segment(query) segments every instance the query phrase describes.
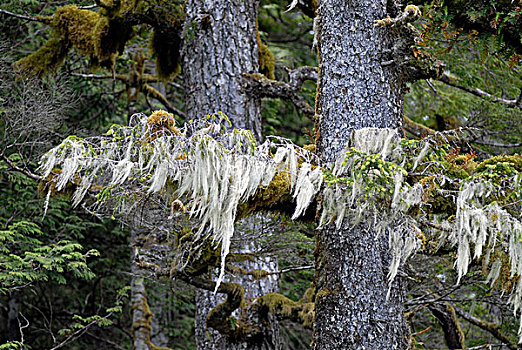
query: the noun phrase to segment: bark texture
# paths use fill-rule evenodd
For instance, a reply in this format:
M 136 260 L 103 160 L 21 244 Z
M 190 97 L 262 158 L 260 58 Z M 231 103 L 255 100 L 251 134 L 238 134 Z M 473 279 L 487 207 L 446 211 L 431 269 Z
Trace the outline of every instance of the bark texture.
M 261 127 L 260 98 L 249 93 L 242 87 L 242 74 L 256 74 L 259 70 L 259 49 L 257 39 L 257 16 L 258 0 L 188 0 L 186 7 L 186 18 L 184 28 L 184 46 L 182 50 L 182 66 L 185 89 L 185 107 L 187 120 L 198 119 L 219 111 L 226 114 L 235 128 L 251 129 L 257 139 L 261 140 Z M 261 328 L 263 336 L 245 341 L 232 341 L 207 326 L 207 317 L 210 311 L 226 298 L 200 289 L 197 293 L 196 324 L 196 340 L 198 348 L 207 350 L 272 349 L 277 348 L 278 330 L 277 324 L 274 319 L 262 320 L 249 310 L 238 310 L 233 316 L 245 318 L 254 325 Z M 247 301 L 270 292 L 279 291 L 278 279 L 274 277 L 253 281 L 247 275 L 245 278 L 238 277 L 228 281 L 239 282 L 244 288 Z M 277 266 L 277 262 L 267 261 L 255 266 L 241 266 L 245 268 L 274 270 Z M 241 230 L 236 228 L 236 235 L 241 236 Z
M 256 73 L 259 69 L 259 50 L 256 38 L 256 25 L 258 0 L 189 0 L 186 6 L 186 19 L 184 31 L 185 37 L 185 44 L 182 51 L 182 67 L 185 85 L 185 104 L 187 120 L 195 120 L 216 112 L 221 111 L 229 117 L 235 127 L 253 130 L 256 138 L 261 139 L 260 99 L 252 98 L 243 91 L 241 85 L 241 73 Z
M 388 16 L 386 0 L 321 0 L 318 9 L 318 47 L 320 62 L 320 72 L 316 110 L 316 139 L 319 154 L 330 163 L 347 143 L 353 130 L 365 127 L 399 128 L 401 124 L 403 99 L 403 85 L 397 66 L 380 64 L 389 59 L 394 37 L 388 28 L 374 28 L 374 21 Z M 376 240 L 374 231 L 364 223 L 353 226 L 345 221 L 339 230 L 333 225 L 326 226 L 318 235 L 318 246 L 316 254 L 316 314 L 314 334 L 314 350 L 341 349 L 405 349 L 407 345 L 407 333 L 403 316 L 403 292 L 398 279 L 394 284 L 390 297 L 386 298 L 388 288 L 387 277 L 390 258 L 386 236 Z
M 154 319 L 154 315 L 149 306 L 145 280 L 151 274 L 150 269 L 145 268 L 141 265 L 153 265 L 162 268 L 166 268 L 170 249 L 168 239 L 170 226 L 163 208 L 157 205 L 144 205 L 139 214 L 125 218 L 131 232 L 131 297 L 133 317 L 132 330 L 133 339 L 132 350 L 144 350 L 155 349 L 167 345 L 168 339 L 157 332 L 153 334 L 153 326 L 158 326 L 158 322 Z

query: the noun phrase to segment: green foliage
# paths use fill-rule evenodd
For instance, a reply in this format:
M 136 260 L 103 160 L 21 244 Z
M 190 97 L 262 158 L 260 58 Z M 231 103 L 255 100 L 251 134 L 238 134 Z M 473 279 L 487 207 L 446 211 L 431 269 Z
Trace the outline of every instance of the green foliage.
M 19 350 L 24 349 L 24 345 L 22 342 L 16 341 L 9 341 L 3 344 L 0 344 L 0 350 Z
M 54 280 L 60 284 L 66 283 L 66 279 L 63 274 L 70 271 L 74 277 L 87 280 L 92 279 L 94 275 L 85 262 L 88 257 L 100 255 L 96 250 L 91 250 L 85 253 L 81 253 L 82 245 L 68 241 L 58 241 L 51 246 L 42 244 L 38 237 L 44 235 L 36 223 L 25 221 L 19 221 L 9 225 L 7 230 L 0 231 L 0 242 L 4 243 L 0 251 L 0 293 L 6 293 L 17 288 L 40 281 Z

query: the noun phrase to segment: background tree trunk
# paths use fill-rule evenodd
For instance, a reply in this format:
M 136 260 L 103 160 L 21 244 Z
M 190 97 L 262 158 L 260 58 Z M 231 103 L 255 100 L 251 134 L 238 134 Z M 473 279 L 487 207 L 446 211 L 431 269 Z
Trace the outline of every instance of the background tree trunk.
M 250 129 L 260 141 L 262 136 L 260 105 L 260 99 L 247 94 L 242 90 L 241 73 L 255 73 L 259 71 L 259 50 L 257 40 L 257 16 L 258 0 L 189 0 L 186 7 L 185 38 L 182 54 L 182 65 L 185 93 L 185 109 L 188 120 L 202 118 L 209 114 L 220 111 L 227 115 L 235 128 Z M 273 318 L 267 323 L 246 310 L 248 319 L 263 330 L 264 336 L 260 339 L 253 339 L 247 342 L 231 342 L 216 331 L 206 327 L 206 321 L 209 311 L 225 299 L 208 291 L 198 290 L 196 300 L 196 340 L 198 348 L 207 350 L 216 349 L 226 350 L 241 349 L 276 349 L 279 333 L 277 323 Z M 250 276 L 236 277 L 231 281 L 240 283 L 244 288 L 247 301 L 270 292 L 277 292 L 279 288 L 278 278 L 274 276 L 255 281 Z M 267 260 L 241 267 L 248 269 L 260 269 L 272 271 L 277 270 L 277 262 Z M 247 225 L 251 230 L 257 225 L 256 218 L 246 218 Z M 236 235 L 241 237 L 241 229 L 236 227 Z M 253 247 L 244 247 L 244 251 Z M 235 313 L 237 318 L 240 310 Z
M 320 74 L 316 112 L 316 133 L 318 153 L 330 163 L 347 143 L 353 130 L 365 127 L 398 128 L 402 119 L 403 88 L 397 67 L 380 65 L 391 58 L 384 50 L 392 48 L 392 38 L 388 28 L 374 28 L 374 20 L 386 18 L 387 0 L 321 0 L 318 9 L 318 44 L 320 64 Z M 334 225 L 328 225 L 319 232 L 316 259 L 316 314 L 314 334 L 314 348 L 318 350 L 339 349 L 405 349 L 407 342 L 407 333 L 403 316 L 403 291 L 397 277 L 390 298 L 385 298 L 388 290 L 387 276 L 390 258 L 386 236 L 376 240 L 374 230 L 363 223 L 354 227 L 346 220 L 338 231 Z
M 257 28 L 256 24 L 258 0 L 189 0 L 186 6 L 185 35 L 184 46 L 182 50 L 182 65 L 185 93 L 185 108 L 188 121 L 204 117 L 209 114 L 221 111 L 229 117 L 235 127 L 252 130 L 257 139 L 261 138 L 260 100 L 252 97 L 241 90 L 241 73 L 256 73 L 259 69 L 259 52 L 256 37 Z

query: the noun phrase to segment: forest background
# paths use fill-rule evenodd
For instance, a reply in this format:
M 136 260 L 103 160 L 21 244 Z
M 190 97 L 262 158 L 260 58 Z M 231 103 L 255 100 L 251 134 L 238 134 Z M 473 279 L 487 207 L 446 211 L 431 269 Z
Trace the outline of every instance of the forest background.
M 83 137 L 105 133 L 112 124 L 127 125 L 134 113 L 152 114 L 154 110 L 163 109 L 175 115 L 177 126 L 186 122 L 183 72 L 158 79 L 153 76 L 166 73 L 157 57 L 173 53 L 157 51 L 150 26 L 139 24 L 114 62 L 98 62 L 98 67 L 80 50 L 71 50 L 62 65 L 52 64 L 21 78 L 12 64 L 40 49 L 53 34 L 44 20 L 63 6 L 73 4 L 90 11 L 105 11 L 103 2 L 96 4 L 86 1 L 32 1 L 5 1 L 0 7 L 0 101 L 1 105 L 0 214 L 0 302 L 1 307 L 0 348 L 57 349 L 130 348 L 136 337 L 133 306 L 129 298 L 133 273 L 131 259 L 132 235 L 118 220 L 94 216 L 82 207 L 72 208 L 67 197 L 52 197 L 44 217 L 45 199 L 38 190 L 39 179 L 36 170 L 40 156 L 71 134 Z M 473 132 L 464 143 L 454 145 L 446 160 L 458 171 L 470 172 L 481 160 L 497 155 L 518 155 L 522 149 L 522 77 L 520 69 L 521 45 L 501 31 L 512 23 L 520 23 L 521 4 L 516 2 L 484 1 L 475 7 L 468 6 L 465 14 L 472 24 L 459 19 L 463 12 L 451 1 L 433 1 L 421 6 L 423 17 L 414 23 L 422 35 L 418 47 L 445 64 L 444 73 L 439 79 L 420 80 L 409 84 L 404 106 L 404 131 L 408 138 L 418 139 L 437 131 L 460 130 Z M 516 349 L 518 323 L 501 288 L 489 288 L 480 262 L 476 263 L 458 285 L 453 265 L 455 251 L 429 241 L 423 250 L 408 262 L 403 272 L 410 281 L 405 307 L 414 347 L 426 349 L 476 347 L 492 344 Z M 314 111 L 317 78 L 312 72 L 299 87 L 291 87 L 293 74 L 300 67 L 317 65 L 314 37 L 314 12 L 303 2 L 290 12 L 285 11 L 290 4 L 284 1 L 262 1 L 259 5 L 258 23 L 260 51 L 265 64 L 260 71 L 268 78 L 287 82 L 289 92 L 267 92 L 262 102 L 262 134 L 285 136 L 301 146 L 313 143 Z M 308 221 L 295 224 L 282 212 L 263 219 L 266 229 L 278 232 L 256 253 L 278 260 L 281 294 L 296 302 L 302 301 L 314 278 L 315 223 Z M 195 349 L 196 288 L 185 281 L 155 275 L 148 270 L 145 288 L 154 317 L 150 318 L 152 343 L 174 349 Z M 309 322 L 291 322 L 280 312 L 280 336 L 285 349 L 309 349 L 312 338 Z M 178 3 L 157 1 L 149 3 L 174 14 Z M 477 24 L 485 17 L 487 26 Z M 219 110 L 207 110 L 200 117 Z

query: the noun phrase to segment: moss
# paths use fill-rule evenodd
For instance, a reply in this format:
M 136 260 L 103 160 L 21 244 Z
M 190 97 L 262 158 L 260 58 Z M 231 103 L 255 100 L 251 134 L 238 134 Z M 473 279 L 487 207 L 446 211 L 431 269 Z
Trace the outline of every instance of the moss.
M 240 321 L 230 315 L 237 309 L 245 307 L 244 290 L 240 284 L 226 282 L 221 284 L 221 289 L 227 294 L 227 298 L 224 302 L 219 304 L 208 313 L 207 318 L 207 326 L 215 329 L 232 340 L 240 339 L 249 333 L 249 329 L 245 323 Z
M 88 56 L 93 56 L 94 52 L 93 33 L 93 28 L 95 28 L 99 19 L 99 13 L 91 11 L 79 9 L 74 5 L 68 5 L 58 9 L 54 15 L 51 24 L 54 31 L 54 36 L 69 41 L 81 54 Z
M 481 264 L 483 274 L 487 276 L 490 272 L 492 266 L 495 261 L 499 260 L 501 264 L 499 275 L 492 287 L 508 291 L 513 290 L 517 283 L 520 277 L 516 274 L 513 276 L 511 276 L 511 265 L 509 255 L 505 252 L 497 249 L 492 252 L 488 260 L 484 253 L 479 260 Z
M 103 67 L 112 69 L 117 55 L 123 51 L 125 43 L 132 37 L 132 27 L 124 23 L 123 19 L 118 17 L 110 18 L 101 14 L 103 12 L 97 12 L 81 9 L 74 5 L 66 5 L 57 10 L 51 20 L 45 20 L 53 29 L 53 38 L 44 44 L 39 50 L 15 63 L 24 74 L 45 74 L 56 71 L 62 64 L 70 47 L 74 47 L 77 51 L 88 58 L 93 67 Z
M 285 202 L 286 199 L 290 198 L 290 194 L 291 184 L 288 175 L 284 173 L 277 173 L 268 186 L 261 186 L 253 198 L 246 202 L 239 205 L 238 207 L 236 220 L 238 220 L 249 215 L 253 212 L 260 209 L 272 209 L 277 205 Z M 283 207 L 278 209 L 284 209 Z
M 72 182 L 68 182 L 62 190 L 57 191 L 56 187 L 57 183 L 56 177 L 63 172 L 58 168 L 54 168 L 50 174 L 42 181 L 39 182 L 37 188 L 38 193 L 43 197 L 46 197 L 48 192 L 50 191 L 52 197 L 56 196 L 68 198 L 72 196 L 75 191 L 78 184 L 79 184 L 80 180 L 77 176 L 74 177 Z
M 269 312 L 273 314 L 280 314 L 286 317 L 291 317 L 294 312 L 298 312 L 297 308 L 299 307 L 298 303 L 278 293 L 270 293 L 263 295 L 260 299 L 260 301 L 263 306 L 267 307 Z
M 499 163 L 511 163 L 517 172 L 522 172 L 522 155 L 516 154 L 514 155 L 503 155 L 492 157 L 478 164 L 475 169 L 475 172 L 481 172 L 487 169 L 489 165 L 495 165 Z
M 41 47 L 34 53 L 19 60 L 13 64 L 13 67 L 23 75 L 45 75 L 51 73 L 55 73 L 63 63 L 66 57 L 70 47 L 67 41 L 56 38 L 51 38 Z
M 98 65 L 109 69 L 113 69 L 117 56 L 123 53 L 126 43 L 133 35 L 133 31 L 132 26 L 127 25 L 122 18 L 117 17 L 113 19 L 104 16 L 100 16 L 92 32 L 92 36 L 94 47 L 91 64 L 96 67 Z
M 273 53 L 269 50 L 268 46 L 264 44 L 261 40 L 259 33 L 257 19 L 256 21 L 256 38 L 258 46 L 259 54 L 259 71 L 269 79 L 274 80 L 275 78 L 274 72 L 275 68 L 275 59 Z
M 147 141 L 152 141 L 155 139 L 164 135 L 166 129 L 168 133 L 176 135 L 181 135 L 179 130 L 176 126 L 174 115 L 163 110 L 157 110 L 152 113 L 148 118 L 147 122 L 148 126 L 148 130 L 146 136 Z
M 316 145 L 314 144 L 306 144 L 308 145 L 304 145 L 303 148 L 304 149 L 310 152 L 315 154 L 316 152 Z
M 268 312 L 288 318 L 300 323 L 305 327 L 310 329 L 313 325 L 315 314 L 315 304 L 312 302 L 303 302 L 304 298 L 300 302 L 296 302 L 278 293 L 269 293 L 259 298 L 259 306 L 268 309 Z
M 155 58 L 156 70 L 157 75 L 163 80 L 169 80 L 174 75 L 178 74 L 180 71 L 180 63 L 181 59 L 180 52 L 182 39 L 180 35 L 181 31 L 181 21 L 175 25 L 176 30 L 168 32 L 161 29 L 155 29 L 150 39 L 150 47 Z

